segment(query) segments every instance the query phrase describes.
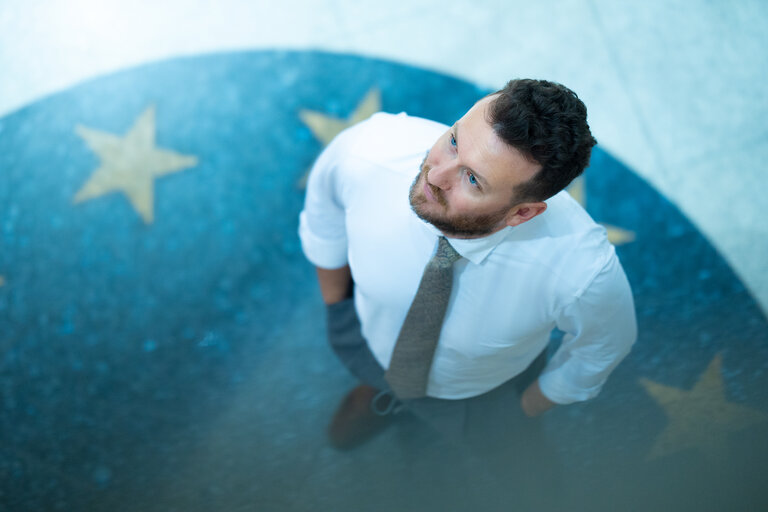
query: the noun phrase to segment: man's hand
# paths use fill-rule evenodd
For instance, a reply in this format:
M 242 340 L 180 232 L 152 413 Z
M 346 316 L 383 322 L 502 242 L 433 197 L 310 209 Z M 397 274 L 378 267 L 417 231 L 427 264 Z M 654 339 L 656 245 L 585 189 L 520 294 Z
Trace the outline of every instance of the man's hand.
M 548 410 L 557 404 L 548 399 L 542 392 L 537 378 L 523 393 L 521 399 L 521 406 L 526 415 L 530 417 L 534 417 L 539 415 Z

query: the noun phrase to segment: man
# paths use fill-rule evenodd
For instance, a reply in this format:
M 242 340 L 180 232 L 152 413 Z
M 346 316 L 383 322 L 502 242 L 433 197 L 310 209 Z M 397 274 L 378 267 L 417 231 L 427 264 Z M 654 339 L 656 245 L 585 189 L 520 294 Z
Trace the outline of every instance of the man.
M 401 114 L 378 114 L 339 135 L 319 157 L 311 172 L 299 229 L 304 253 L 316 267 L 323 299 L 328 306 L 329 336 L 332 346 L 349 370 L 363 382 L 345 398 L 331 423 L 330 436 L 336 447 L 347 448 L 367 440 L 402 409 L 411 411 L 451 437 L 462 437 L 476 421 L 498 412 L 522 411 L 531 418 L 555 406 L 596 397 L 610 372 L 628 352 L 636 337 L 634 308 L 629 284 L 605 233 L 563 189 L 586 168 L 594 142 L 586 121 L 586 108 L 573 92 L 560 84 L 537 80 L 513 80 L 499 91 L 480 100 L 451 127 Z M 551 332 L 556 327 L 565 333 L 561 346 L 548 362 L 544 359 Z M 519 403 L 511 398 L 516 388 L 522 391 Z

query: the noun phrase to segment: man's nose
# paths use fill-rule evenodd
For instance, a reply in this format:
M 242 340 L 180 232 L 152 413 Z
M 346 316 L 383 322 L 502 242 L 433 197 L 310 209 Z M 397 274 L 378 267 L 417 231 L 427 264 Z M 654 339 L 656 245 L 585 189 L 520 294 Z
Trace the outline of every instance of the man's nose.
M 455 176 L 455 166 L 448 162 L 433 166 L 428 173 L 427 178 L 429 183 L 443 190 L 447 190 L 451 188 L 453 184 L 453 180 Z

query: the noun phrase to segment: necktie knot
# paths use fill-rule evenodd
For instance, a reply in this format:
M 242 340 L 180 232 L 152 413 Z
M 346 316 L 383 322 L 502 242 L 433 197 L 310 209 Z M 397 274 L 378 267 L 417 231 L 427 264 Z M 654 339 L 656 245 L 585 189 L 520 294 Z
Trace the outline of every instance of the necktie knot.
M 438 246 L 434 261 L 437 266 L 444 268 L 452 266 L 454 262 L 461 258 L 461 256 L 450 244 L 445 237 L 440 236 Z

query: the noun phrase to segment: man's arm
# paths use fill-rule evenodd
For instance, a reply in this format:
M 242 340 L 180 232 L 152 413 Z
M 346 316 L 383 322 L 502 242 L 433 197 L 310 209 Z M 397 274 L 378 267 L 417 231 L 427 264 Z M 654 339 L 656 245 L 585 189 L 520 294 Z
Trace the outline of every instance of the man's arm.
M 327 269 L 316 267 L 319 284 L 323 300 L 326 305 L 330 305 L 339 302 L 352 295 L 352 282 L 350 269 L 348 265 L 335 269 Z
M 637 329 L 631 289 L 618 259 L 614 255 L 581 293 L 560 311 L 556 319 L 556 326 L 565 333 L 560 346 L 549 362 L 533 387 L 525 392 L 528 409 L 526 413 L 546 410 L 546 400 L 560 404 L 566 404 L 590 399 L 597 395 L 611 372 L 628 353 L 637 336 Z
M 319 156 L 313 166 L 308 178 L 304 207 L 299 217 L 299 236 L 303 252 L 309 261 L 316 266 L 323 299 L 327 305 L 342 300 L 349 286 L 350 277 L 347 262 L 347 246 L 344 202 L 338 182 L 344 178 L 336 175 L 344 170 L 342 164 L 346 150 L 348 137 L 343 133 L 335 138 Z

